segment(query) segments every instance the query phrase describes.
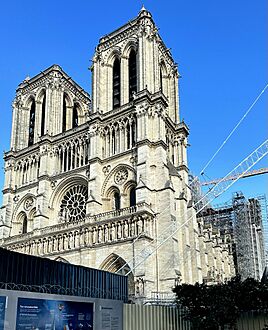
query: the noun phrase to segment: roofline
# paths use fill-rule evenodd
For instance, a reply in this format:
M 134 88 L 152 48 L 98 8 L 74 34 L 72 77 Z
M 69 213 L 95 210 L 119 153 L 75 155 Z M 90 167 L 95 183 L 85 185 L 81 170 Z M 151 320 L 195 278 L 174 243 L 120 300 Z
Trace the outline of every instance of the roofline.
M 19 85 L 16 91 L 22 90 L 23 89 L 36 81 L 42 77 L 53 71 L 57 71 L 61 73 L 65 79 L 71 82 L 75 85 L 79 92 L 81 92 L 86 97 L 90 99 L 90 94 L 87 92 L 70 77 L 62 68 L 62 67 L 57 64 L 54 64 L 47 68 L 28 80 L 26 79 L 22 82 Z

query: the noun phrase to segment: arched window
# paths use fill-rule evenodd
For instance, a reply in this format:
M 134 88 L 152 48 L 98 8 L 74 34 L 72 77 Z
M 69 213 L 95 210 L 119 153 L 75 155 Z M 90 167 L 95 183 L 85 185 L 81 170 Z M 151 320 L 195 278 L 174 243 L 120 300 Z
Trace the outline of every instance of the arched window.
M 164 92 L 163 91 L 163 79 L 162 66 L 160 66 L 160 91 Z
M 135 187 L 132 187 L 130 191 L 130 207 L 133 206 L 137 205 L 136 204 L 136 191 Z
M 133 93 L 136 93 L 137 91 L 137 65 L 136 56 L 136 52 L 132 49 L 129 56 L 129 101 L 133 100 Z
M 46 103 L 46 91 L 43 97 L 42 103 L 41 118 L 41 135 L 42 137 L 45 133 L 45 119 Z
M 120 62 L 118 58 L 117 57 L 114 61 L 113 68 L 113 109 L 120 107 Z
M 62 119 L 62 132 L 65 132 L 66 130 L 66 121 L 67 109 L 66 100 L 66 96 L 64 93 L 63 100 L 63 104 Z
M 135 119 L 132 123 L 131 130 L 131 134 L 132 136 L 131 135 L 132 147 L 131 145 L 132 149 L 135 145 L 136 143 L 136 121 Z
M 114 206 L 115 210 L 119 210 L 120 208 L 120 196 L 119 192 L 115 192 L 114 195 Z
M 130 126 L 128 122 L 126 127 L 127 141 L 127 149 L 130 149 L 131 148 L 130 141 L 131 132 L 130 131 Z
M 78 126 L 78 106 L 75 102 L 73 109 L 72 124 L 72 128 L 74 128 Z
M 112 129 L 112 133 L 111 135 L 112 141 L 111 139 L 112 147 L 112 154 L 115 154 L 116 152 L 116 141 L 117 143 L 116 138 L 116 134 L 115 129 Z
M 27 232 L 27 221 L 28 223 L 26 214 L 23 215 L 22 224 L 22 234 L 28 233 Z
M 33 145 L 34 141 L 34 136 L 35 120 L 35 108 L 36 110 L 35 100 L 32 100 L 30 111 L 29 127 L 29 131 L 28 146 L 29 146 Z

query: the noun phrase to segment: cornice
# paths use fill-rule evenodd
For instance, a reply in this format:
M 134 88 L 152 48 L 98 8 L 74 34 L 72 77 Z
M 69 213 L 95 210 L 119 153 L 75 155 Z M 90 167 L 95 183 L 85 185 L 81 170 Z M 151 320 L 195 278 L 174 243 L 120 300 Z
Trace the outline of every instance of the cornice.
M 16 188 L 16 190 L 14 190 L 14 194 L 15 192 L 16 194 L 20 192 L 20 193 L 24 191 L 28 191 L 28 190 L 33 188 L 38 187 L 39 183 L 38 181 L 35 182 L 27 184 L 24 185 Z
M 189 128 L 184 121 L 183 121 L 179 123 L 175 123 L 171 118 L 167 116 L 166 119 L 166 123 L 168 127 L 169 128 L 171 129 L 177 134 L 181 133 L 187 137 L 189 134 Z

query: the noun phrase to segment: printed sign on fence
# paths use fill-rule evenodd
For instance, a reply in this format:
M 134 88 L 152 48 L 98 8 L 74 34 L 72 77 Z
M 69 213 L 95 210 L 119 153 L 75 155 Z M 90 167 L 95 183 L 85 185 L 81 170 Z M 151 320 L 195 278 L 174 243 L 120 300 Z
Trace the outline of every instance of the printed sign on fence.
M 81 329 L 86 330 L 93 330 L 93 303 L 78 302 L 72 301 L 62 301 L 41 299 L 23 298 L 18 297 L 18 301 L 16 325 L 16 330 L 77 330 Z

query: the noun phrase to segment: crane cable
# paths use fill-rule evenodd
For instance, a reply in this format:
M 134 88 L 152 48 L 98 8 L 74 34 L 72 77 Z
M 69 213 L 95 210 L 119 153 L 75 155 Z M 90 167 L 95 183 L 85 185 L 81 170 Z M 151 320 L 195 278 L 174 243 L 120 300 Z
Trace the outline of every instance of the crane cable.
M 214 159 L 216 156 L 227 142 L 231 137 L 236 130 L 252 109 L 258 101 L 262 95 L 266 90 L 268 87 L 268 82 L 265 87 L 263 89 L 258 95 L 250 106 L 239 121 L 229 134 L 227 137 L 220 146 L 207 163 L 202 170 L 201 169 L 200 175 L 203 175 L 206 169 Z

